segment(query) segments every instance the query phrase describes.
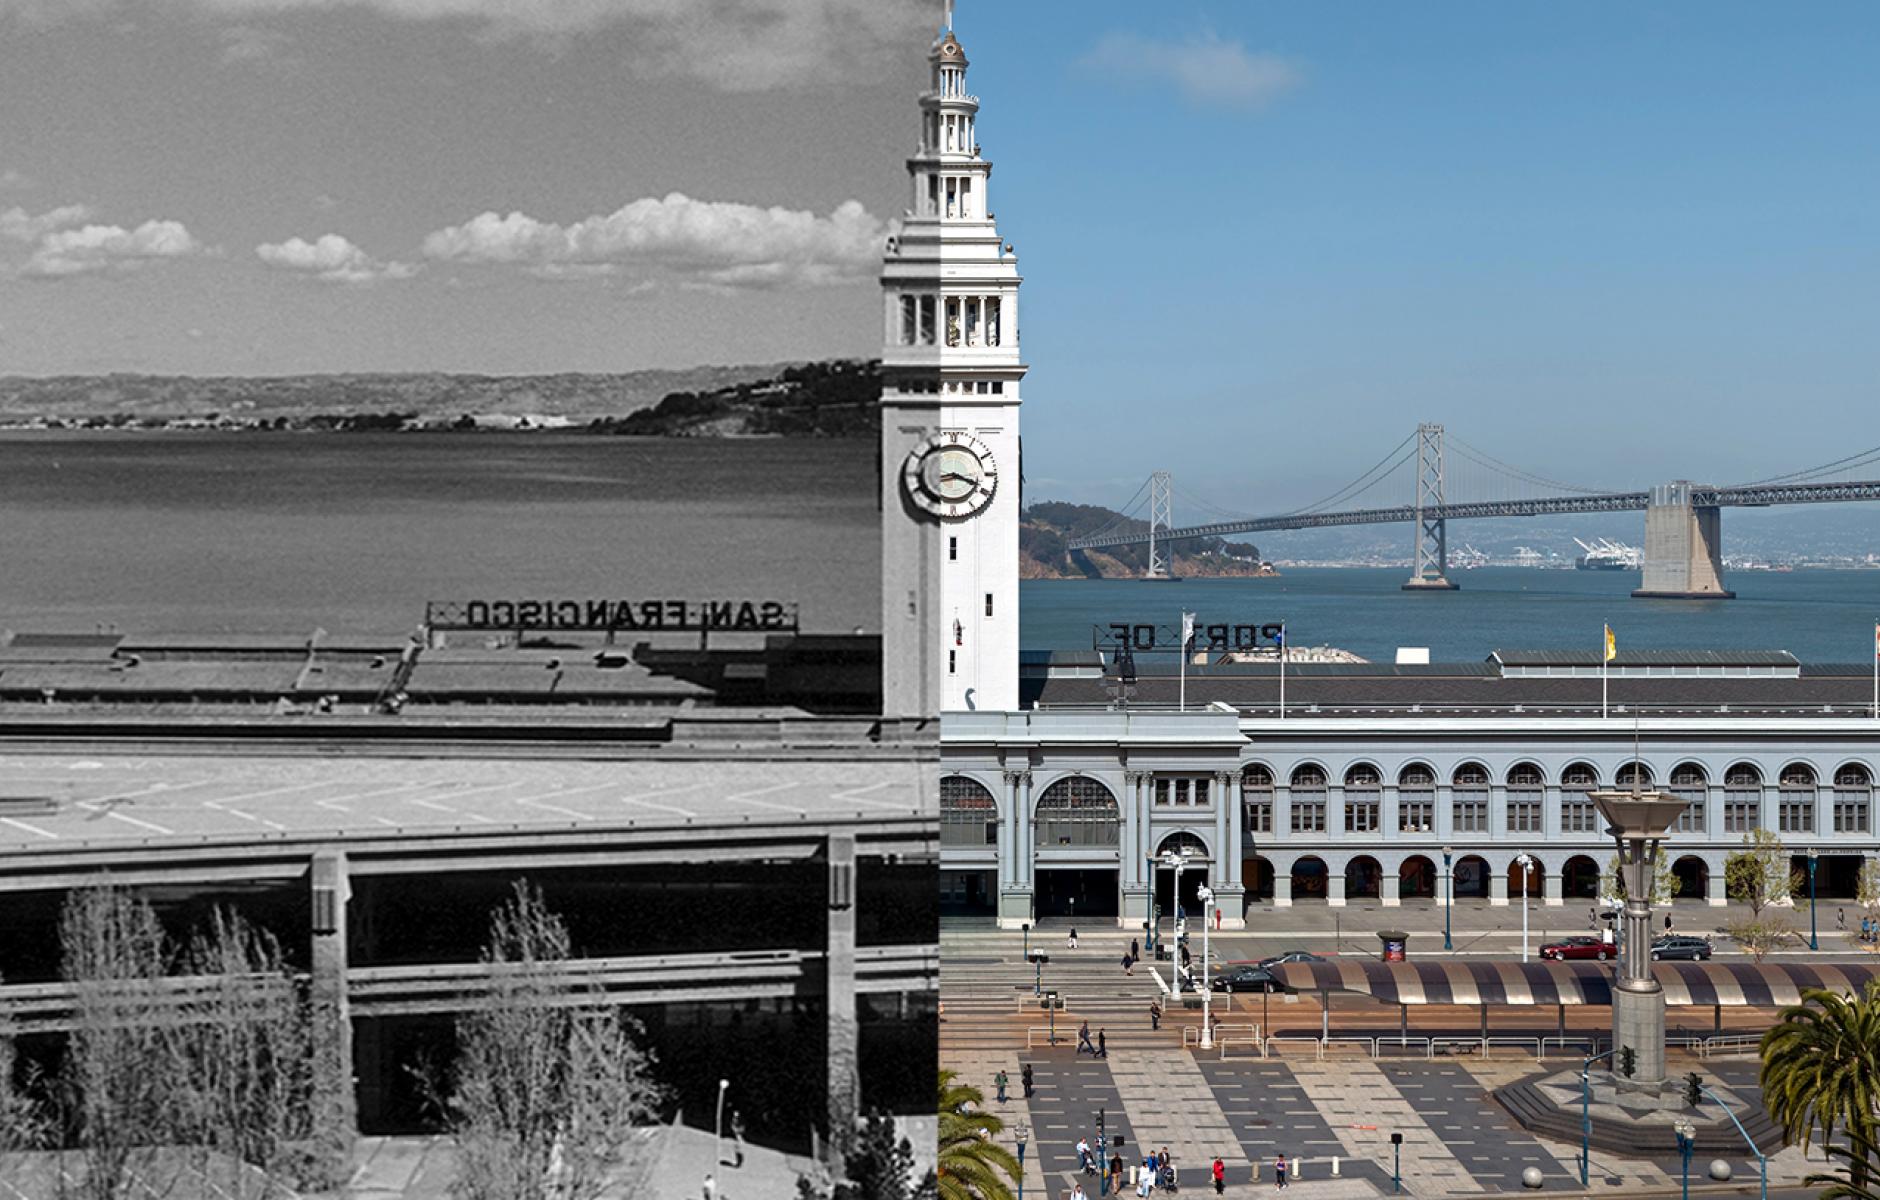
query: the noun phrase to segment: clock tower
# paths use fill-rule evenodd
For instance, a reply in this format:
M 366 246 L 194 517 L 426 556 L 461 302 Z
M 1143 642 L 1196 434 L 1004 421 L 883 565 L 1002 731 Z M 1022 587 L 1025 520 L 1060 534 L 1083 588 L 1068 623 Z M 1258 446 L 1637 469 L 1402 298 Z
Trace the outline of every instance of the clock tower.
M 1019 385 L 1026 372 L 1019 350 L 1017 257 L 1001 238 L 989 206 L 990 163 L 980 156 L 976 135 L 979 100 L 966 90 L 968 60 L 949 23 L 931 50 L 929 87 L 920 97 L 920 145 L 908 162 L 912 200 L 883 264 L 885 343 L 882 365 L 883 649 L 884 713 L 902 715 L 1018 708 L 1018 536 L 1020 496 Z

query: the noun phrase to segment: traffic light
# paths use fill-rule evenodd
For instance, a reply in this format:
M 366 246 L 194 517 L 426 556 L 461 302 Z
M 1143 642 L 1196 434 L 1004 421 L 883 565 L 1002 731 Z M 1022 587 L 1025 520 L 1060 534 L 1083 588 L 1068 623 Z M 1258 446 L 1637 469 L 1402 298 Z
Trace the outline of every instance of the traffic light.
M 1620 1047 L 1619 1058 L 1619 1063 L 1621 1074 L 1629 1079 L 1634 1076 L 1636 1069 L 1636 1051 L 1628 1045 Z
M 1702 1078 L 1697 1072 L 1693 1071 L 1686 1077 L 1686 1101 L 1692 1108 L 1700 1105 L 1702 1101 Z

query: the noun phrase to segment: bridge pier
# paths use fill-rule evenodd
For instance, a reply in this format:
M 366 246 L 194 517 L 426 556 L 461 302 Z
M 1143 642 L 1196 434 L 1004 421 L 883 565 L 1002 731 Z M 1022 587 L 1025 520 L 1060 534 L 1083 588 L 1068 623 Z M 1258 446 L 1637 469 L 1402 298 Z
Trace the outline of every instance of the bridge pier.
M 1414 523 L 1413 574 L 1401 587 L 1407 591 L 1436 591 L 1457 590 L 1457 585 L 1447 578 L 1446 521 L 1439 513 L 1444 505 L 1443 427 L 1439 424 L 1424 423 L 1418 426 L 1418 468 L 1413 516 Z
M 1720 508 L 1714 505 L 1695 505 L 1692 501 L 1693 486 L 1683 480 L 1652 487 L 1646 512 L 1645 542 L 1641 586 L 1630 594 L 1639 598 L 1726 599 L 1735 597 L 1722 583 Z

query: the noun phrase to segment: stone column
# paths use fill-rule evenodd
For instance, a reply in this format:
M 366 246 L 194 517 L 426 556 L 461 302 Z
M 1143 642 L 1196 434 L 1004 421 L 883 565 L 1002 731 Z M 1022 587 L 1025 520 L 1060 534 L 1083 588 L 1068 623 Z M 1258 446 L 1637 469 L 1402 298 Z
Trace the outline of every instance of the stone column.
M 1273 880 L 1274 888 L 1274 894 L 1272 902 L 1275 907 L 1290 907 L 1292 903 L 1292 883 L 1290 870 L 1282 874 L 1276 866 Z
M 353 1064 L 353 1041 L 346 973 L 348 957 L 347 935 L 349 884 L 345 852 L 327 848 L 316 852 L 311 862 L 311 952 L 310 1011 L 313 1037 L 312 1098 L 317 1154 L 333 1179 L 344 1180 L 358 1126 Z
M 1560 870 L 1548 870 L 1544 869 L 1543 886 L 1544 906 L 1559 907 L 1564 905 L 1564 877 Z
M 1709 907 L 1725 907 L 1728 902 L 1725 874 L 1721 867 L 1707 861 L 1706 897 Z
M 1031 771 L 1026 770 L 1018 773 L 1018 790 L 1020 843 L 1017 859 L 1020 869 L 1017 879 L 1018 886 L 1028 894 L 1035 890 L 1035 870 L 1036 840 L 1034 828 L 1035 813 Z
M 1328 781 L 1325 791 L 1326 807 L 1324 839 L 1331 841 L 1339 841 L 1345 839 L 1345 790 L 1341 781 Z
M 1625 925 L 1620 956 L 1611 993 L 1614 1055 L 1608 1068 L 1620 1080 L 1620 1047 L 1631 1047 L 1635 1055 L 1635 1069 L 1628 1083 L 1639 1088 L 1654 1088 L 1665 1079 L 1665 1001 L 1661 986 L 1656 982 L 1648 952 L 1652 938 L 1650 897 L 1651 857 L 1646 843 L 1628 842 L 1621 867 L 1628 897 L 1623 913 Z
M 1707 778 L 1705 790 L 1705 838 L 1712 843 L 1720 843 L 1725 841 L 1724 791 L 1720 779 Z
M 1329 907 L 1342 907 L 1346 905 L 1346 890 L 1347 878 L 1343 868 L 1333 869 L 1328 863 L 1327 878 L 1327 902 Z
M 831 834 L 824 847 L 827 868 L 826 941 L 824 960 L 824 997 L 826 1012 L 826 1114 L 832 1167 L 840 1163 L 842 1151 L 851 1139 L 859 1108 L 859 1028 L 856 1011 L 856 855 L 853 835 Z
M 1388 840 L 1395 840 L 1400 836 L 1401 826 L 1398 789 L 1396 783 L 1386 782 L 1381 786 L 1378 835 Z
M 998 866 L 998 885 L 1001 891 L 1008 890 L 1013 882 L 1016 832 L 1015 774 L 1002 771 L 996 851 Z
M 1138 930 L 1149 917 L 1151 880 L 1145 883 L 1146 867 L 1142 845 L 1148 815 L 1145 808 L 1148 775 L 1145 771 L 1126 771 L 1123 803 L 1127 810 L 1125 827 L 1119 852 L 1123 894 L 1120 922 L 1125 927 Z
M 1273 828 L 1269 838 L 1282 843 L 1290 838 L 1290 784 L 1275 778 L 1273 797 Z
M 1402 890 L 1401 864 L 1394 869 L 1380 866 L 1380 907 L 1400 907 Z
M 1489 869 L 1489 902 L 1492 907 L 1507 907 L 1510 902 L 1509 876 L 1506 871 L 1493 869 L 1491 865 Z

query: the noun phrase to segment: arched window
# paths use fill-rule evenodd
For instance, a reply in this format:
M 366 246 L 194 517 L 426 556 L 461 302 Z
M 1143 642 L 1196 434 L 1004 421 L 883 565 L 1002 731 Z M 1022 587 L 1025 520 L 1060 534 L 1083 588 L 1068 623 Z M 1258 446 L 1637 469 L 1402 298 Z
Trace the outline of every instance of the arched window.
M 1399 830 L 1406 833 L 1434 833 L 1435 775 L 1429 768 L 1419 763 L 1404 767 L 1399 776 Z
M 1373 766 L 1366 763 L 1352 766 L 1346 773 L 1344 782 L 1345 826 L 1346 832 L 1363 833 L 1375 832 L 1379 827 L 1379 817 L 1381 806 L 1381 773 Z
M 1098 780 L 1080 776 L 1073 776 L 1058 780 L 1045 789 L 1035 808 L 1035 841 L 1038 846 L 1116 846 L 1119 842 L 1119 809 L 1114 795 Z
M 1779 777 L 1778 829 L 1784 833 L 1810 833 L 1815 830 L 1816 776 L 1812 768 L 1801 762 L 1785 766 Z
M 1684 801 L 1685 805 L 1674 828 L 1674 832 L 1702 833 L 1705 828 L 1705 806 L 1707 779 L 1704 769 L 1698 763 L 1686 762 L 1675 767 L 1669 776 L 1667 790 L 1673 797 Z
M 1155 857 L 1159 860 L 1171 853 L 1198 864 L 1209 861 L 1210 857 L 1206 844 L 1196 835 L 1187 831 L 1179 831 L 1165 838 L 1157 849 Z
M 1600 824 L 1596 808 L 1590 798 L 1590 792 L 1597 787 L 1597 774 L 1592 766 L 1583 762 L 1569 765 L 1561 774 L 1561 828 L 1563 833 L 1595 834 L 1600 832 Z
M 965 776 L 953 775 L 943 777 L 940 782 L 941 841 L 942 846 L 982 847 L 996 845 L 998 819 L 997 804 L 989 790 L 975 780 Z
M 1510 769 L 1507 778 L 1507 827 L 1509 833 L 1537 834 L 1542 832 L 1544 787 L 1543 776 L 1539 767 L 1531 763 L 1521 763 Z
M 1653 777 L 1649 766 L 1639 762 L 1633 762 L 1622 765 L 1618 770 L 1616 776 L 1616 787 L 1621 790 L 1643 790 L 1652 787 Z
M 1869 832 L 1872 789 L 1871 774 L 1863 764 L 1850 763 L 1838 768 L 1834 778 L 1833 823 L 1835 833 L 1865 833 Z
M 1465 763 L 1457 768 L 1452 777 L 1453 820 L 1452 830 L 1455 834 L 1488 832 L 1489 775 L 1485 767 L 1475 763 Z
M 1270 835 L 1273 831 L 1274 781 L 1271 770 L 1260 764 L 1250 764 L 1243 771 L 1241 777 L 1241 794 L 1245 832 L 1249 839 L 1259 835 Z
M 1737 763 L 1726 770 L 1724 782 L 1724 820 L 1726 833 L 1747 833 L 1761 826 L 1762 777 L 1758 768 L 1749 763 Z
M 1290 827 L 1292 832 L 1324 832 L 1326 825 L 1326 774 L 1316 765 L 1303 765 L 1293 772 L 1290 785 Z

